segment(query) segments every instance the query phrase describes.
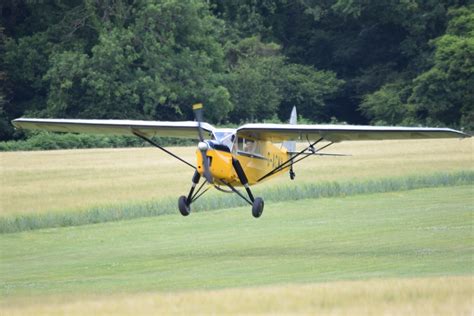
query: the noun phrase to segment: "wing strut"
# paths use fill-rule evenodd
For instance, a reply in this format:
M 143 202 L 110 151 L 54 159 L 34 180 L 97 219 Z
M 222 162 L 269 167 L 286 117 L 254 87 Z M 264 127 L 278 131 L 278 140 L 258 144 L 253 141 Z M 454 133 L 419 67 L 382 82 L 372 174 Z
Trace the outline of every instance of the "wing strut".
M 152 145 L 163 151 L 168 154 L 184 163 L 189 166 L 195 170 L 196 170 L 196 167 L 191 164 L 180 157 L 174 154 L 161 146 L 152 140 L 133 129 L 132 128 L 132 133 L 136 136 L 146 141 Z
M 296 154 L 299 155 L 306 155 L 296 160 L 292 163 L 294 164 L 301 161 L 306 158 L 313 155 L 320 155 L 337 156 L 341 156 L 340 154 L 319 154 L 318 152 L 334 144 L 335 143 L 331 142 L 329 143 L 317 150 L 310 146 L 306 149 L 308 149 L 313 152 L 310 154 L 302 153 Z M 345 155 L 341 155 L 343 156 Z
M 257 180 L 257 182 L 259 182 L 272 175 L 288 167 L 289 163 L 291 166 L 296 163 L 310 156 L 305 154 L 306 151 L 309 150 L 314 154 L 328 147 L 334 143 L 332 142 L 329 143 L 317 150 L 314 149 L 314 146 L 323 140 L 323 136 L 316 141 L 312 143 L 309 144 L 308 147 L 297 153 L 289 159 L 276 167 L 271 171 L 266 174 Z M 303 154 L 304 156 L 296 160 L 295 159 Z

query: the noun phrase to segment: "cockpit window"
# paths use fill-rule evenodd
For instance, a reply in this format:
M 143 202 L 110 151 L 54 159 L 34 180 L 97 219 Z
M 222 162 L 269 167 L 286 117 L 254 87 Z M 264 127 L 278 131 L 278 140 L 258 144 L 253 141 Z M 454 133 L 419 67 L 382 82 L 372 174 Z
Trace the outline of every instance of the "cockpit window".
M 213 149 L 222 151 L 226 152 L 230 152 L 230 148 L 228 146 L 218 143 L 217 141 L 211 140 L 212 141 L 207 141 L 208 145 Z
M 258 142 L 254 140 L 239 137 L 237 141 L 237 150 L 241 152 L 252 154 L 258 154 L 260 153 L 259 146 Z
M 214 131 L 214 139 L 220 144 L 226 146 L 230 149 L 229 150 L 232 148 L 232 144 L 234 141 L 234 137 L 235 131 L 228 129 L 230 130 L 218 131 Z
M 227 146 L 230 150 L 232 148 L 233 142 L 233 137 L 235 133 L 235 131 L 231 130 L 226 130 L 224 131 L 214 131 L 214 137 L 215 139 L 219 144 Z
M 219 141 L 220 141 L 225 138 L 230 136 L 233 135 L 233 132 L 227 131 L 215 131 L 214 134 L 215 139 Z

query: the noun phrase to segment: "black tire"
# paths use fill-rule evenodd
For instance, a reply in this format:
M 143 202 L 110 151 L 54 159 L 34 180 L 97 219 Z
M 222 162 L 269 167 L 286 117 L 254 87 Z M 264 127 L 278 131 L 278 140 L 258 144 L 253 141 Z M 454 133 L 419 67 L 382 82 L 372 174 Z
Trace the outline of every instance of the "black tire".
M 258 197 L 254 200 L 252 207 L 252 214 L 255 218 L 259 218 L 262 215 L 264 207 L 264 202 L 262 198 Z
M 186 216 L 187 216 L 191 213 L 191 209 L 190 206 L 187 202 L 187 197 L 185 196 L 180 196 L 178 200 L 178 207 L 181 214 L 181 215 Z

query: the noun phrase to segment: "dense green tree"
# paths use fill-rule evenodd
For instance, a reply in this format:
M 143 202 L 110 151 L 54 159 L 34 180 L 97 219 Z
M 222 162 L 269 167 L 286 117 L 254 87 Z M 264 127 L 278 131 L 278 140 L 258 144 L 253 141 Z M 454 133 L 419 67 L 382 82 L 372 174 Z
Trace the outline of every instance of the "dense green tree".
M 358 111 L 359 104 L 365 100 L 365 96 L 377 91 L 386 84 L 402 80 L 409 82 L 429 67 L 432 48 L 429 41 L 444 34 L 449 18 L 447 14 L 448 9 L 458 7 L 466 1 L 455 0 L 442 1 L 430 0 L 426 1 L 414 0 L 370 0 L 366 1 L 350 0 L 328 0 L 322 1 L 312 0 L 244 1 L 239 9 L 236 4 L 230 4 L 226 1 L 214 0 L 215 9 L 218 14 L 227 20 L 245 36 L 260 34 L 264 41 L 275 41 L 282 45 L 284 53 L 292 63 L 311 65 L 318 69 L 333 71 L 346 82 L 342 89 L 332 98 L 325 100 L 328 115 L 353 123 L 365 123 L 364 111 Z
M 404 81 L 398 81 L 398 82 L 386 84 L 379 90 L 371 94 L 365 96 L 360 106 L 360 110 L 369 118 L 371 119 L 371 123 L 378 125 L 396 125 L 407 124 L 409 125 L 415 123 L 413 116 L 414 110 L 412 106 L 407 105 L 406 100 L 411 90 L 410 87 L 406 85 Z
M 439 124 L 455 126 L 460 125 L 469 129 L 474 130 L 474 4 L 469 7 L 464 7 L 450 11 L 451 19 L 449 23 L 447 33 L 433 41 L 435 50 L 432 67 L 413 80 L 413 93 L 409 101 L 415 104 L 422 119 Z
M 334 97 L 340 91 L 344 84 L 343 80 L 337 79 L 335 73 L 330 71 L 318 71 L 311 66 L 298 64 L 288 64 L 281 68 L 278 75 L 279 80 L 279 88 L 282 94 L 282 100 L 279 109 L 279 116 L 282 120 L 286 120 L 293 106 L 296 106 L 300 115 L 314 122 L 329 122 L 331 119 L 331 113 L 327 106 L 328 100 Z
M 89 47 L 96 37 L 96 32 L 90 25 L 89 20 L 90 14 L 85 12 L 83 2 L 78 0 L 42 3 L 33 1 L 29 2 L 11 0 L 0 5 L 2 17 L 0 25 L 4 25 L 6 38 L 2 46 L 4 51 L 0 56 L 0 61 L 4 74 L 5 79 L 6 101 L 3 106 L 3 112 L 7 121 L 25 114 L 38 115 L 44 111 L 49 90 L 48 84 L 42 79 L 51 66 L 50 58 L 53 53 L 62 51 L 66 49 L 81 51 Z M 0 133 L 8 139 L 14 136 L 12 126 L 8 124 L 6 129 L 2 129 Z
M 235 107 L 230 115 L 230 119 L 235 122 L 250 121 L 261 120 L 273 116 L 276 112 L 281 101 L 282 97 L 277 85 L 277 79 L 280 68 L 284 67 L 284 60 L 280 53 L 280 47 L 272 43 L 268 44 L 262 43 L 258 37 L 250 37 L 242 40 L 235 44 L 227 43 L 226 48 L 226 59 L 229 71 L 224 78 L 224 84 L 228 87 L 231 97 L 232 102 Z
M 97 44 L 91 48 L 91 57 L 71 51 L 63 52 L 52 57 L 53 66 L 45 77 L 50 83 L 50 91 L 47 111 L 49 115 L 62 115 L 79 117 L 142 118 L 167 120 L 193 117 L 189 106 L 198 100 L 207 103 L 211 120 L 222 121 L 232 108 L 228 91 L 218 83 L 218 74 L 223 71 L 223 47 L 217 40 L 221 22 L 212 16 L 203 2 L 191 0 L 187 1 L 165 1 L 161 3 L 145 1 L 136 7 L 133 21 L 126 27 L 118 26 L 101 32 Z
M 156 119 L 161 120 L 193 119 L 191 104 L 201 102 L 206 104 L 206 120 L 217 123 L 287 119 L 292 106 L 296 105 L 300 114 L 311 121 L 326 122 L 334 119 L 351 123 L 394 124 L 434 124 L 474 128 L 473 99 L 473 5 L 468 6 L 466 0 L 244 0 L 236 2 L 220 0 L 102 0 L 27 1 L 5 0 L 0 5 L 0 139 L 19 137 L 8 121 L 22 115 L 51 117 Z
M 232 70 L 227 79 L 226 84 L 229 88 L 233 104 L 236 106 L 231 114 L 231 120 L 235 122 L 244 121 L 255 121 L 274 116 L 277 111 L 282 98 L 275 79 L 278 75 L 276 74 L 283 63 L 280 58 L 254 58 L 241 62 Z
M 278 115 L 280 119 L 286 120 L 293 106 L 297 106 L 299 113 L 307 118 L 317 121 L 328 121 L 326 105 L 326 100 L 339 90 L 343 82 L 337 79 L 334 73 L 327 71 L 318 71 L 310 66 L 292 64 L 282 55 L 280 46 L 274 43 L 264 43 L 257 37 L 250 37 L 242 40 L 234 45 L 227 44 L 226 57 L 230 70 L 227 83 L 229 88 L 235 108 L 231 115 L 231 119 L 236 122 L 250 120 L 250 121 L 268 119 Z
M 0 140 L 6 140 L 12 137 L 13 131 L 12 127 L 9 123 L 10 116 L 8 116 L 5 110 L 5 106 L 8 104 L 7 99 L 7 80 L 6 73 L 4 70 L 4 63 L 3 58 L 0 58 Z M 3 27 L 0 26 L 0 55 L 4 56 L 5 52 L 4 43 L 6 38 Z
M 430 42 L 434 49 L 433 58 L 428 58 L 425 62 L 429 67 L 413 79 L 405 71 L 405 78 L 399 78 L 395 77 L 393 82 L 385 85 L 376 92 L 366 95 L 360 107 L 363 113 L 375 123 L 391 124 L 414 123 L 459 127 L 470 129 L 474 127 L 473 123 L 474 113 L 473 107 L 474 101 L 474 93 L 472 88 L 474 84 L 474 12 L 472 6 L 449 10 L 450 19 L 446 34 L 435 39 Z

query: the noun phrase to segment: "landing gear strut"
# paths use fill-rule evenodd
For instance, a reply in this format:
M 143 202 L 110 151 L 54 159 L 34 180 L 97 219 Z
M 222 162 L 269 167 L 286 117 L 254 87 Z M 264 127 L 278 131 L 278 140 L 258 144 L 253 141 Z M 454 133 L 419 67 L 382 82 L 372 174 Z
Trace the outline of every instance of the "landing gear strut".
M 229 184 L 227 184 L 231 189 L 251 205 L 252 205 L 252 214 L 255 218 L 259 218 L 262 214 L 264 206 L 263 199 L 259 197 L 255 198 L 252 193 L 248 184 L 248 180 L 238 160 L 234 158 L 232 162 L 234 168 L 240 181 L 244 187 L 249 197 L 250 201 L 246 198 L 232 186 Z
M 291 180 L 294 180 L 296 175 L 293 169 L 293 164 L 291 164 L 290 171 L 289 170 L 289 175 Z
M 184 216 L 188 216 L 191 212 L 191 204 L 204 194 L 209 188 L 207 188 L 203 191 L 201 193 L 201 191 L 203 187 L 206 182 L 205 181 L 201 184 L 196 192 L 194 192 L 196 187 L 198 184 L 201 177 L 199 173 L 196 170 L 195 172 L 192 179 L 192 186 L 189 193 L 187 197 L 183 195 L 179 197 L 178 202 L 178 206 L 180 213 Z
M 254 198 L 252 193 L 248 184 L 248 180 L 238 160 L 233 158 L 232 163 L 234 168 L 238 176 L 239 180 L 244 187 L 248 195 L 248 198 L 246 197 L 229 183 L 222 180 L 219 181 L 224 184 L 230 188 L 233 192 L 237 194 L 248 203 L 252 206 L 252 214 L 255 218 L 259 218 L 262 215 L 264 207 L 264 202 L 262 198 L 258 197 Z M 180 213 L 184 216 L 188 216 L 191 212 L 191 204 L 204 194 L 209 188 L 208 188 L 201 192 L 202 189 L 206 181 L 203 181 L 199 188 L 194 192 L 199 182 L 201 176 L 196 170 L 192 179 L 192 186 L 189 193 L 187 197 L 183 195 L 178 200 L 178 206 Z

